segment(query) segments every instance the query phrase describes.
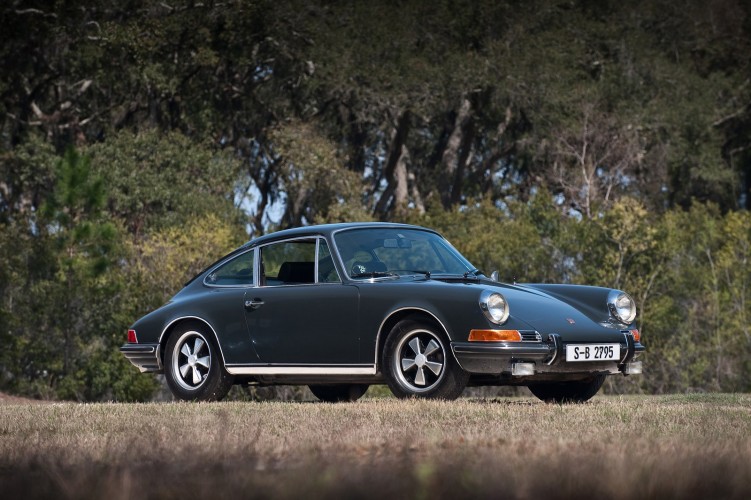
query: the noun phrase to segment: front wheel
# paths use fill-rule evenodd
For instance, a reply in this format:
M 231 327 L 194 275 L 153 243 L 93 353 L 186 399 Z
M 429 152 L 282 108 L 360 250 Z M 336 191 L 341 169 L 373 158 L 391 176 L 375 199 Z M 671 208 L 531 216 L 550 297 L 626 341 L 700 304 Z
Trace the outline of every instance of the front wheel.
M 165 375 L 168 386 L 175 397 L 188 401 L 214 401 L 221 400 L 230 389 L 233 383 L 233 377 L 223 368 L 221 357 L 212 336 L 206 333 L 206 328 L 193 324 L 180 325 L 172 332 L 166 345 L 165 356 Z
M 460 367 L 451 353 L 449 344 L 444 335 L 431 324 L 413 320 L 402 320 L 392 329 L 385 343 L 383 359 L 383 370 L 388 385 L 394 395 L 400 398 L 414 397 L 453 400 L 460 396 L 469 380 L 469 374 Z
M 528 387 L 532 394 L 546 402 L 553 403 L 582 403 L 587 401 L 593 397 L 599 390 L 604 383 L 606 375 L 602 374 L 578 381 L 556 382 L 550 382 L 531 384 Z
M 309 385 L 309 388 L 315 397 L 324 402 L 347 402 L 356 401 L 365 394 L 369 386 L 366 384 L 339 384 L 335 385 Z

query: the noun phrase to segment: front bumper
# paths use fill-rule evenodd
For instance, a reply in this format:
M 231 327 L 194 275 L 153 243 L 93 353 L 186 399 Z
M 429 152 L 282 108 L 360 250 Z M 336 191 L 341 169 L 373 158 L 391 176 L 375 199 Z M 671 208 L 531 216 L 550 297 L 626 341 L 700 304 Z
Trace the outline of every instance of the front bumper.
M 135 366 L 142 372 L 162 372 L 163 370 L 160 351 L 162 347 L 158 344 L 141 344 L 127 343 L 120 347 L 120 352 Z
M 632 334 L 624 332 L 623 339 L 620 343 L 620 361 L 588 362 L 569 363 L 565 359 L 565 342 L 556 334 L 550 334 L 546 342 L 453 342 L 451 346 L 456 360 L 465 371 L 474 374 L 501 375 L 514 373 L 514 364 L 534 364 L 534 372 L 538 374 L 553 373 L 592 373 L 596 372 L 619 373 L 628 373 L 630 364 L 645 350 L 644 345 L 634 341 Z

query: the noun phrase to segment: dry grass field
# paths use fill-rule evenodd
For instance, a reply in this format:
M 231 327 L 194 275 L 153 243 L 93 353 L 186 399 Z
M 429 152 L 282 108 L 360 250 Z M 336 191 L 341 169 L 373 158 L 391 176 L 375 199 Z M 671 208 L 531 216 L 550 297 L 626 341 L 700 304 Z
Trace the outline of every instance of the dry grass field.
M 599 397 L 584 405 L 548 405 L 529 398 L 493 399 L 463 399 L 453 402 L 382 399 L 367 399 L 348 404 L 231 402 L 208 404 L 161 403 L 147 404 L 23 404 L 15 401 L 0 406 L 0 490 L 3 498 L 238 498 L 450 498 L 751 498 L 751 395 L 710 395 Z

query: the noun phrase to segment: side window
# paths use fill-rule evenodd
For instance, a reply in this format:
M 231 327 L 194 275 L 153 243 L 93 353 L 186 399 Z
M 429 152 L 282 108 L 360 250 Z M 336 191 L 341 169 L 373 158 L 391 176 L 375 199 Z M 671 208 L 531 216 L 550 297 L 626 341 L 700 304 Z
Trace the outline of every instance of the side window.
M 254 250 L 250 250 L 232 259 L 225 263 L 208 275 L 205 281 L 208 285 L 241 286 L 253 285 Z
M 277 243 L 268 245 L 261 248 L 261 267 L 263 275 L 262 285 L 267 286 L 309 284 L 315 282 L 315 259 L 316 239 L 301 240 Z
M 319 239 L 318 262 L 318 283 L 341 283 L 341 280 L 335 267 L 330 251 L 326 242 L 324 239 Z

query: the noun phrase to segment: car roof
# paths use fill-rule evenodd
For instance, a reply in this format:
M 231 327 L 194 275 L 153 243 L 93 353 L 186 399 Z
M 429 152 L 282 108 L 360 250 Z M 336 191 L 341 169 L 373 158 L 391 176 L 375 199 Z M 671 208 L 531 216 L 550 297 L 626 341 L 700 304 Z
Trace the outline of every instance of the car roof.
M 349 223 L 341 223 L 314 225 L 282 230 L 258 237 L 247 242 L 243 247 L 255 246 L 276 240 L 294 237 L 312 236 L 317 235 L 329 237 L 334 233 L 342 230 L 372 228 L 376 229 L 393 228 L 413 229 L 434 232 L 434 230 L 419 226 L 407 224 L 383 222 L 353 222 Z

